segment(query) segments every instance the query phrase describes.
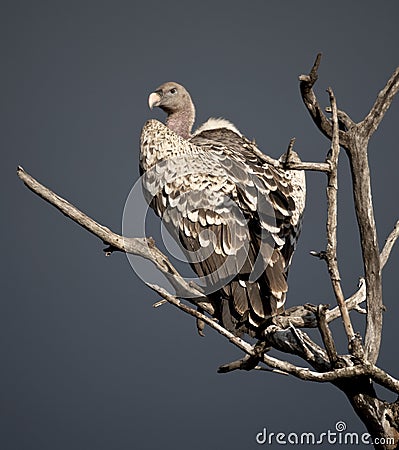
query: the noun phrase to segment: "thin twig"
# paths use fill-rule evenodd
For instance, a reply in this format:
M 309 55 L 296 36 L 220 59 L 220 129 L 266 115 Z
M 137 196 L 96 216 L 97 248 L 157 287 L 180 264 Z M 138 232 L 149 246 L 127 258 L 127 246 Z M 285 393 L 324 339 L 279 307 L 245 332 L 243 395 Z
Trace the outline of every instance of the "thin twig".
M 352 342 L 355 335 L 351 322 L 341 285 L 340 276 L 337 259 L 337 237 L 336 233 L 337 227 L 337 200 L 338 182 L 337 177 L 339 150 L 339 145 L 338 124 L 336 100 L 333 92 L 331 88 L 328 89 L 332 112 L 332 138 L 331 149 L 326 161 L 330 164 L 331 171 L 328 175 L 327 196 L 328 213 L 327 214 L 327 239 L 326 260 L 334 292 L 340 311 L 348 341 L 348 345 Z
M 291 323 L 290 325 L 290 330 L 296 341 L 301 351 L 301 353 L 306 361 L 312 361 L 314 358 L 314 354 L 309 348 L 302 335 L 299 330 L 297 330 Z
M 296 139 L 294 136 L 293 138 L 291 138 L 286 152 L 285 155 L 285 157 L 283 161 L 283 165 L 284 169 L 287 169 L 287 165 L 289 164 L 291 157 L 292 152 Z
M 161 287 L 154 284 L 146 283 L 146 285 L 163 297 L 167 301 L 175 306 L 179 309 L 192 316 L 203 321 L 209 326 L 225 337 L 235 345 L 246 353 L 251 356 L 256 356 L 253 346 L 246 342 L 246 341 L 230 332 L 216 322 L 211 318 L 184 303 L 179 299 L 171 294 Z
M 286 163 L 282 164 L 279 165 L 286 170 L 298 170 L 315 171 L 329 173 L 330 169 L 329 165 L 325 163 L 307 162 L 301 162 L 287 161 Z
M 380 254 L 380 259 L 381 269 L 383 269 L 388 260 L 393 247 L 395 243 L 399 236 L 399 221 L 397 221 L 394 227 L 394 228 L 390 234 L 387 238 L 384 245 L 383 249 Z
M 360 124 L 368 138 L 375 132 L 381 122 L 383 118 L 390 106 L 394 97 L 399 91 L 399 67 L 397 67 L 393 74 L 387 82 L 384 88 L 380 91 L 374 104 L 370 111 L 361 124 Z
M 318 325 L 322 339 L 330 361 L 332 369 L 333 367 L 334 369 L 338 360 L 338 356 L 336 348 L 333 337 L 331 331 L 328 326 L 326 318 L 326 313 L 328 308 L 327 305 L 319 305 L 317 309 L 317 319 Z
M 366 300 L 366 287 L 364 277 L 359 280 L 358 290 L 351 296 L 345 301 L 348 310 L 355 309 L 358 305 Z M 341 311 L 338 305 L 327 312 L 326 316 L 327 324 L 338 318 L 341 317 Z
M 282 161 L 273 158 L 265 154 L 259 150 L 255 147 L 253 147 L 252 150 L 262 161 L 275 167 L 279 167 L 285 170 L 303 170 L 312 171 L 327 172 L 330 170 L 329 165 L 323 162 L 307 162 L 296 160 L 287 161 L 287 158 L 283 158 L 286 159 Z M 291 153 L 294 137 L 290 142 L 288 149 L 288 153 Z
M 246 355 L 242 358 L 222 365 L 218 367 L 218 373 L 226 373 L 237 370 L 250 370 L 254 369 L 259 366 L 257 366 L 256 364 L 248 369 L 248 362 L 254 357 L 248 356 L 250 355 Z
M 397 221 L 393 229 L 390 234 L 387 238 L 385 242 L 384 246 L 380 254 L 380 260 L 381 270 L 384 268 L 388 260 L 392 250 L 396 242 L 399 237 L 399 221 Z M 354 309 L 357 310 L 359 304 L 363 303 L 366 299 L 366 286 L 364 278 L 359 279 L 359 288 L 352 296 L 345 300 L 348 310 Z M 328 323 L 338 318 L 341 314 L 338 306 L 328 311 L 327 312 L 327 323 Z M 362 308 L 360 312 L 364 313 L 366 311 Z M 308 318 L 308 323 L 310 323 L 312 319 Z

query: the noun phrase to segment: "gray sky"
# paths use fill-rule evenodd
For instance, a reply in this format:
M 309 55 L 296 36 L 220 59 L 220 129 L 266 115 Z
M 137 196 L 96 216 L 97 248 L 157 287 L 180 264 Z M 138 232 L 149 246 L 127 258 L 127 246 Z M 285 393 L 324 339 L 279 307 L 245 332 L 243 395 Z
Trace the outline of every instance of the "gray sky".
M 105 259 L 100 242 L 25 189 L 14 173 L 18 164 L 101 223 L 120 232 L 124 202 L 138 177 L 138 141 L 143 123 L 150 117 L 164 118 L 160 111 L 148 111 L 147 94 L 164 81 L 175 80 L 187 86 L 197 106 L 197 124 L 212 116 L 225 116 L 266 152 L 275 157 L 284 152 L 291 137 L 296 136 L 296 149 L 305 160 L 323 160 L 330 144 L 314 126 L 300 99 L 297 76 L 309 70 L 318 51 L 324 52 L 316 89 L 322 103 L 327 105 L 326 87 L 333 86 L 340 107 L 359 121 L 399 62 L 397 20 L 399 9 L 397 1 L 372 2 L 260 1 L 177 2 L 137 2 L 3 1 L 0 19 L 2 62 L 1 134 L 3 211 L 2 230 L 2 286 L 0 324 L 0 448 L 6 450 L 92 450 L 258 448 L 254 437 L 264 426 L 271 432 L 311 431 L 318 433 L 334 428 L 337 421 L 346 421 L 348 431 L 365 431 L 343 395 L 331 386 L 305 383 L 293 378 L 258 372 L 217 375 L 217 367 L 240 356 L 238 351 L 208 328 L 204 339 L 197 336 L 193 319 L 167 305 L 155 311 L 151 306 L 158 297 L 144 286 L 121 253 Z M 325 177 L 321 174 L 308 174 L 308 202 L 303 231 L 291 272 L 287 304 L 333 302 L 325 266 L 307 254 L 325 247 Z M 396 136 L 399 113 L 397 98 L 370 144 L 370 159 L 377 224 L 381 244 L 399 216 L 397 179 L 398 153 Z M 345 154 L 341 154 L 339 254 L 345 295 L 352 294 L 362 270 Z M 399 375 L 396 284 L 399 264 L 399 249 L 395 250 L 384 273 L 385 328 L 379 364 L 394 375 Z M 363 331 L 363 321 L 354 315 L 356 329 Z M 332 328 L 342 338 L 342 327 L 338 321 Z M 345 350 L 344 339 L 339 339 L 341 352 Z

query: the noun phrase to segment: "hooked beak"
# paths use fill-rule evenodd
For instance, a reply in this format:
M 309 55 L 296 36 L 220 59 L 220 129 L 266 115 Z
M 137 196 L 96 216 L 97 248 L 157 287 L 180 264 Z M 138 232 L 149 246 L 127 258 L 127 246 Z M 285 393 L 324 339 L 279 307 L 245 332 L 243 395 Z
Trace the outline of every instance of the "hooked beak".
M 152 111 L 153 107 L 155 107 L 159 105 L 161 101 L 161 96 L 159 93 L 155 92 L 154 92 L 149 95 L 148 102 L 149 107 Z

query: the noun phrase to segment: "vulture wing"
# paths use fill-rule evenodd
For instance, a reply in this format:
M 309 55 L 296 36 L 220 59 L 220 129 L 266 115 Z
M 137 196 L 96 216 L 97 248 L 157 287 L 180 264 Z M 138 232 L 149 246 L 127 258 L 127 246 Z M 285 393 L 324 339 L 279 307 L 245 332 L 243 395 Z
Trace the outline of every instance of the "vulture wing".
M 143 176 L 143 187 L 146 198 L 150 205 L 163 220 L 168 229 L 182 248 L 194 270 L 203 282 L 205 289 L 215 308 L 215 315 L 225 327 L 237 334 L 244 332 L 255 335 L 258 327 L 267 318 L 283 310 L 287 289 L 287 275 L 290 262 L 300 230 L 300 224 L 304 206 L 305 188 L 304 176 L 302 172 L 284 171 L 272 165 L 253 143 L 245 138 L 235 129 L 219 121 L 217 129 L 204 126 L 189 140 L 184 139 L 158 121 L 149 120 L 144 127 L 141 138 L 141 152 L 140 165 Z

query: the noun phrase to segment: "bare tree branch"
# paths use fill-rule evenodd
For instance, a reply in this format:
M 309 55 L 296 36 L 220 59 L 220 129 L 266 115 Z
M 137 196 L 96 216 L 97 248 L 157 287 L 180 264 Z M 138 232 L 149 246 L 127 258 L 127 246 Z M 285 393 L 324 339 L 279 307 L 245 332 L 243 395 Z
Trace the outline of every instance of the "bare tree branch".
M 393 247 L 395 243 L 399 236 L 399 221 L 397 221 L 394 228 L 386 240 L 385 244 L 380 254 L 380 259 L 381 269 L 384 268 L 388 260 Z M 350 297 L 346 299 L 346 303 L 348 310 L 356 309 L 358 305 L 366 300 L 366 287 L 364 278 L 361 278 L 359 284 L 359 289 Z M 326 319 L 328 323 L 338 318 L 341 314 L 338 306 L 328 311 L 327 312 Z M 308 316 L 308 323 L 311 323 L 311 318 Z
M 342 289 L 340 276 L 337 259 L 337 237 L 336 233 L 337 227 L 337 201 L 338 181 L 337 177 L 339 150 L 339 143 L 337 109 L 336 100 L 333 92 L 330 87 L 328 91 L 330 99 L 332 114 L 332 140 L 331 149 L 326 161 L 330 164 L 331 170 L 328 175 L 327 192 L 327 222 L 326 226 L 327 230 L 327 238 L 326 261 L 335 296 L 340 310 L 349 345 L 351 344 L 355 336 Z
M 380 259 L 381 269 L 383 269 L 388 260 L 393 247 L 395 243 L 399 236 L 399 221 L 397 221 L 394 227 L 394 228 L 386 240 L 385 244 L 382 251 L 381 250 Z
M 350 297 L 346 301 L 346 305 L 348 310 L 356 309 L 358 305 L 366 300 L 366 287 L 364 278 L 359 279 L 359 287 L 357 291 Z M 341 316 L 340 308 L 337 306 L 326 312 L 326 317 L 327 323 L 329 323 L 334 320 L 335 320 Z
M 291 138 L 286 154 L 286 157 L 284 161 L 277 160 L 263 153 L 255 148 L 253 150 L 261 160 L 273 166 L 282 168 L 284 170 L 305 170 L 312 171 L 329 172 L 330 168 L 329 165 L 323 162 L 306 162 L 302 161 L 298 162 L 290 160 L 290 153 L 293 147 L 296 138 Z
M 161 287 L 154 284 L 146 283 L 148 287 L 149 287 L 163 297 L 167 301 L 186 313 L 196 318 L 201 320 L 220 334 L 226 338 L 231 342 L 250 356 L 256 356 L 253 346 L 241 338 L 235 335 L 221 326 L 218 322 L 195 309 L 187 305 L 175 296 L 171 294 Z
M 331 364 L 331 367 L 334 368 L 336 367 L 338 360 L 338 356 L 336 348 L 333 337 L 328 325 L 326 318 L 326 314 L 328 307 L 327 305 L 319 305 L 317 308 L 317 321 L 321 336 Z
M 334 382 L 345 379 L 362 376 L 368 376 L 374 381 L 390 390 L 399 394 L 399 381 L 374 365 L 369 363 L 327 371 L 323 373 L 316 372 L 306 368 L 296 366 L 286 361 L 282 361 L 266 354 L 262 354 L 262 361 L 268 366 L 281 372 L 287 373 L 303 380 L 319 382 Z M 185 304 L 162 288 L 158 286 L 148 284 L 148 286 L 159 294 L 170 303 L 190 315 L 205 322 L 209 326 L 225 337 L 236 346 L 242 350 L 251 357 L 258 357 L 254 347 L 242 339 L 236 336 L 224 328 L 212 319 Z M 235 362 L 229 364 L 235 364 L 237 369 L 241 367 L 240 363 Z M 277 326 L 274 331 L 270 331 L 271 335 L 278 331 Z
M 378 357 L 381 339 L 382 325 L 382 289 L 380 263 L 379 248 L 373 208 L 371 188 L 370 173 L 367 153 L 368 141 L 360 138 L 356 131 L 357 127 L 348 131 L 350 137 L 347 152 L 350 162 L 352 178 L 355 209 L 359 230 L 364 270 L 364 276 L 366 283 L 366 301 L 368 314 L 367 315 L 365 339 L 365 355 L 371 362 L 375 363 Z
M 289 162 L 290 162 L 292 154 L 292 152 L 296 139 L 294 136 L 293 138 L 291 138 L 287 149 L 283 163 L 283 167 L 287 168 L 286 167 Z
M 347 127 L 346 131 L 339 130 L 339 144 L 346 149 L 350 162 L 356 215 L 359 228 L 366 286 L 367 320 L 365 338 L 365 355 L 372 363 L 377 360 L 381 341 L 382 321 L 382 289 L 380 267 L 379 249 L 372 202 L 370 175 L 367 153 L 368 142 L 373 132 L 378 126 L 391 103 L 393 98 L 399 89 L 399 67 L 394 73 L 378 96 L 374 105 L 364 121 L 358 124 L 354 124 L 347 114 L 341 111 L 340 116 L 341 122 Z M 319 53 L 309 75 L 300 75 L 300 86 L 302 98 L 316 125 L 324 135 L 332 139 L 333 133 L 331 122 L 327 120 L 321 109 L 313 90 L 313 86 L 317 79 L 317 72 L 320 62 L 321 55 Z
M 270 369 L 263 366 L 258 365 L 259 359 L 246 355 L 244 357 L 238 360 L 219 366 L 218 373 L 227 373 L 236 370 L 247 370 L 245 371 L 254 370 L 262 370 L 284 375 L 286 376 L 290 375 L 285 372 L 274 369 Z M 255 361 L 256 365 L 252 362 Z
M 316 58 L 315 62 L 309 74 L 299 76 L 301 96 L 314 122 L 323 134 L 330 139 L 332 138 L 332 124 L 325 115 L 321 107 L 313 90 L 313 87 L 318 78 L 318 70 L 322 56 L 320 52 Z M 347 137 L 343 131 L 339 132 L 340 145 L 346 147 L 347 141 Z
M 320 162 L 321 163 L 311 162 L 300 162 L 288 161 L 283 165 L 284 164 L 279 164 L 280 166 L 286 170 L 300 170 L 315 171 L 324 172 L 328 173 L 330 170 L 330 168 L 328 164 Z
M 394 97 L 399 91 L 399 67 L 397 67 L 395 71 L 386 84 L 384 88 L 380 91 L 374 104 L 370 111 L 363 121 L 359 125 L 362 129 L 366 137 L 369 139 L 374 132 L 376 131 L 384 116 L 391 104 Z
M 213 310 L 210 304 L 198 288 L 186 282 L 172 265 L 167 257 L 155 246 L 155 242 L 150 238 L 127 238 L 113 232 L 109 229 L 99 224 L 67 201 L 56 194 L 29 175 L 22 167 L 17 167 L 17 173 L 19 177 L 29 189 L 54 206 L 65 215 L 110 246 L 108 253 L 115 251 L 120 251 L 136 255 L 149 260 L 161 271 L 176 290 L 177 295 L 184 297 L 193 297 L 192 300 L 208 312 L 212 314 Z
M 292 354 L 298 356 L 307 362 L 319 371 L 323 372 L 331 369 L 331 365 L 328 359 L 327 353 L 304 332 L 299 329 L 297 329 L 292 325 L 288 328 L 283 329 L 274 325 L 270 325 L 264 332 L 262 338 L 264 342 L 280 352 Z

